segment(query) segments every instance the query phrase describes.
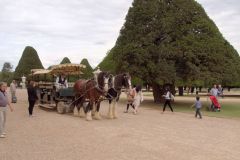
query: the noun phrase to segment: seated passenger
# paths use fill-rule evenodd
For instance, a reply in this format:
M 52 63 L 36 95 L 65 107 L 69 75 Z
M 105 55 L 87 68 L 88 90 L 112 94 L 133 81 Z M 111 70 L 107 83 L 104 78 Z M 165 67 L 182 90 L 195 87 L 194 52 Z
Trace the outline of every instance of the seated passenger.
M 55 86 L 56 86 L 57 91 L 61 88 L 68 88 L 68 84 L 65 74 L 61 74 L 60 76 L 56 78 Z

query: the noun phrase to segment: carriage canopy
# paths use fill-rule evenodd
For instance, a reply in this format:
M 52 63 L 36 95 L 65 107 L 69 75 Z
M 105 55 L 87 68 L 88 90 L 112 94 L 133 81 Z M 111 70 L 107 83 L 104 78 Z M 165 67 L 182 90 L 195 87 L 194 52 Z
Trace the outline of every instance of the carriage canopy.
M 47 70 L 43 69 L 42 70 L 32 71 L 33 75 L 37 75 L 48 74 L 52 71 L 51 70 Z
M 74 64 L 68 63 L 70 64 L 62 64 L 53 66 L 50 73 L 54 75 L 61 74 L 75 75 L 79 75 L 84 73 L 82 71 L 85 67 L 86 69 L 86 66 L 81 64 Z
M 70 75 L 79 75 L 84 73 L 82 71 L 85 67 L 86 69 L 86 66 L 81 64 L 74 64 L 68 63 L 70 64 L 64 64 L 56 65 L 52 66 L 52 68 L 48 70 L 44 69 L 32 69 L 31 71 L 32 75 L 42 75 L 46 74 L 53 75 L 65 74 Z

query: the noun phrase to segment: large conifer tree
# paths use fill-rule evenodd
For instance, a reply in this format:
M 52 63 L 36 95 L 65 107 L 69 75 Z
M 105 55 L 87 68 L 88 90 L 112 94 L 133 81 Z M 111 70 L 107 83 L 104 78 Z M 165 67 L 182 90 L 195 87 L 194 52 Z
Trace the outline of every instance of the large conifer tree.
M 116 67 L 115 62 L 113 58 L 113 53 L 109 51 L 102 61 L 102 62 L 99 63 L 98 68 L 99 66 L 102 71 L 107 71 L 111 73 L 115 73 L 116 71 Z
M 128 12 L 125 23 L 121 30 L 117 41 L 111 53 L 116 64 L 116 72 L 123 72 L 128 71 L 133 75 L 139 77 L 153 86 L 155 102 L 159 102 L 161 96 L 164 91 L 164 84 L 181 85 L 187 85 L 197 83 L 207 86 L 213 83 L 220 83 L 224 85 L 231 84 L 239 78 L 239 70 L 235 69 L 239 67 L 239 56 L 237 52 L 222 35 L 215 24 L 207 15 L 201 5 L 194 0 L 134 0 L 133 5 Z

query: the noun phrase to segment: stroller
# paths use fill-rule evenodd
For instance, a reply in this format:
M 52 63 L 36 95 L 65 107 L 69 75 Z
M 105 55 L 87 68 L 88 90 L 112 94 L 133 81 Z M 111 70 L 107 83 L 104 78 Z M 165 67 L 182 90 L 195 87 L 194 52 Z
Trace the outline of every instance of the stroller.
M 216 97 L 215 96 L 211 96 L 209 97 L 212 103 L 209 107 L 209 110 L 217 112 L 217 111 L 220 112 L 221 106 L 218 101 Z

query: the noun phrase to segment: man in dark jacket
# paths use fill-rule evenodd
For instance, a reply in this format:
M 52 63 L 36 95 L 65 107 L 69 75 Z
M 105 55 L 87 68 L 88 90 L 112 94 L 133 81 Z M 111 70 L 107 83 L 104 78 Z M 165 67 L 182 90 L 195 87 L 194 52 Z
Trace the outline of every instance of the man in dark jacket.
M 37 94 L 35 86 L 35 82 L 33 81 L 31 81 L 27 89 L 28 94 L 29 108 L 28 107 L 29 112 L 29 116 L 32 117 L 33 115 L 33 110 L 36 100 L 38 100 Z

